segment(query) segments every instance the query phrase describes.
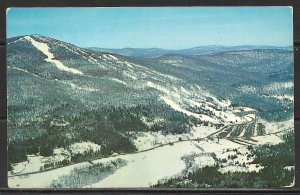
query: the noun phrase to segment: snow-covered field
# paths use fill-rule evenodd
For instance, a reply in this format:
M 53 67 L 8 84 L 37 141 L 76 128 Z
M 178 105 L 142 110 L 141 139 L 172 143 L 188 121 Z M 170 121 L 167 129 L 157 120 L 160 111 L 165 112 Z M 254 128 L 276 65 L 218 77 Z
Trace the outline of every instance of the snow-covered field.
M 187 165 L 184 157 L 188 155 L 196 155 L 194 168 L 197 168 L 207 166 L 211 166 L 215 164 L 215 158 L 220 159 L 227 159 L 227 161 L 220 169 L 220 172 L 235 171 L 257 171 L 264 167 L 257 165 L 250 164 L 254 157 L 248 158 L 249 151 L 247 150 L 247 146 L 235 143 L 227 139 L 207 139 L 207 138 L 200 141 L 185 141 L 167 145 L 150 150 L 132 154 L 117 155 L 107 158 L 92 161 L 95 163 L 106 163 L 120 158 L 128 162 L 126 166 L 122 167 L 112 174 L 102 180 L 86 186 L 87 188 L 92 187 L 148 187 L 152 184 L 154 184 L 159 180 L 164 178 L 182 175 L 186 170 Z M 89 163 L 85 162 L 56 169 L 43 172 L 19 176 L 13 176 L 8 178 L 9 186 L 10 187 L 35 188 L 50 187 L 51 183 L 59 178 L 59 177 L 68 175 L 75 168 L 90 166 L 93 166 Z M 269 142 L 273 144 L 280 143 L 280 139 L 274 135 L 264 136 L 256 137 L 257 144 L 264 144 Z M 228 155 L 237 155 L 237 158 L 233 159 L 228 159 Z M 211 154 L 216 155 L 213 159 Z M 239 164 L 235 163 L 239 160 Z
M 263 123 L 265 126 L 266 131 L 267 135 L 269 133 L 279 132 L 283 130 L 289 129 L 293 129 L 294 127 L 294 117 L 292 117 L 292 118 L 286 121 L 276 122 L 270 122 L 260 119 L 257 121 Z
M 27 161 L 22 162 L 18 163 L 12 165 L 13 171 L 9 172 L 9 175 L 15 175 L 31 173 L 42 171 L 46 169 L 45 166 L 50 165 L 52 166 L 49 168 L 55 168 L 56 164 L 61 163 L 64 161 L 70 162 L 71 158 L 72 155 L 81 154 L 85 152 L 96 152 L 100 150 L 101 148 L 102 147 L 94 143 L 87 141 L 89 142 L 83 142 L 71 144 L 68 148 L 57 148 L 53 149 L 53 152 L 51 156 L 47 157 L 42 156 L 38 154 L 28 155 L 27 156 Z
M 69 147 L 69 151 L 70 150 L 72 154 L 78 154 L 83 153 L 87 151 L 90 151 L 95 152 L 100 151 L 101 147 L 100 145 L 93 143 L 88 141 L 88 142 L 75 143 L 70 145 Z
M 132 140 L 135 145 L 139 151 L 145 150 L 161 145 L 169 143 L 176 142 L 180 140 L 186 140 L 198 138 L 203 138 L 212 133 L 216 132 L 218 130 L 214 127 L 209 127 L 202 126 L 198 127 L 194 127 L 192 131 L 190 133 L 178 134 L 164 134 L 160 131 L 156 132 L 131 132 L 130 134 L 137 138 Z
M 12 165 L 13 169 L 13 171 L 9 172 L 9 175 L 21 174 L 25 174 L 29 173 L 38 172 L 44 170 L 44 165 L 46 165 L 52 163 L 58 163 L 64 161 L 70 162 L 71 158 L 71 156 L 70 152 L 62 148 L 58 148 L 53 150 L 53 155 L 48 157 L 46 157 L 38 155 L 27 155 L 27 161 L 22 162 Z

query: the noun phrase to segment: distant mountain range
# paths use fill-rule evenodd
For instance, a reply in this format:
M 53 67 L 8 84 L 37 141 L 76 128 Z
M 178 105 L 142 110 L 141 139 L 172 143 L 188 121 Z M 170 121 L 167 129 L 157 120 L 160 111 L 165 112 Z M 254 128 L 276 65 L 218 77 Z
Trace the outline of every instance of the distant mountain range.
M 169 54 L 190 55 L 203 55 L 219 53 L 231 51 L 241 51 L 245 50 L 262 49 L 277 49 L 290 51 L 294 50 L 292 46 L 281 47 L 273 46 L 253 46 L 249 45 L 239 46 L 226 46 L 216 45 L 213 45 L 209 46 L 201 46 L 192 48 L 176 50 L 167 49 L 159 48 L 130 48 L 114 49 L 104 48 L 92 47 L 88 48 L 88 49 L 99 52 L 105 52 L 117 54 L 126 56 L 139 57 L 156 57 L 165 55 Z

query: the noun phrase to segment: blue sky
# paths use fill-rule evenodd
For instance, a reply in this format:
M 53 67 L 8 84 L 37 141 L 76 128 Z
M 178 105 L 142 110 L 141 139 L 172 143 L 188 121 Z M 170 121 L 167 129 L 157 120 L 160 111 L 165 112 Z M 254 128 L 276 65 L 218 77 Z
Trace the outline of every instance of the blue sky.
M 51 37 L 83 47 L 122 48 L 126 47 L 145 48 L 157 47 L 161 48 L 178 49 L 187 48 L 205 45 L 224 45 L 228 46 L 237 45 L 259 45 L 288 46 L 293 44 L 293 33 L 292 8 L 288 7 L 175 7 L 162 7 L 158 8 L 13 8 L 8 11 L 7 16 L 7 38 L 23 35 L 34 34 L 39 34 Z

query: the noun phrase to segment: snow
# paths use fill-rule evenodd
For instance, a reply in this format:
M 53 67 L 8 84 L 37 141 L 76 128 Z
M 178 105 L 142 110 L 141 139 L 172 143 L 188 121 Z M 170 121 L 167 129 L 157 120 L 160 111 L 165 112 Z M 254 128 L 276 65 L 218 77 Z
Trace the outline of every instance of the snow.
M 42 170 L 44 170 L 44 165 L 49 164 L 54 164 L 65 160 L 70 161 L 71 159 L 71 154 L 81 154 L 88 151 L 96 152 L 100 150 L 101 146 L 91 142 L 82 142 L 80 143 L 75 143 L 69 146 L 68 150 L 67 150 L 63 148 L 54 148 L 53 151 L 52 155 L 48 157 L 41 156 L 38 154 L 27 155 L 27 161 L 22 162 L 18 163 L 12 165 L 13 169 L 13 171 L 9 173 L 11 174 L 9 175 L 22 174 L 38 172 Z
M 258 164 L 251 164 L 251 163 L 254 159 L 254 157 L 249 157 L 247 156 L 251 153 L 250 152 L 245 146 L 241 146 L 236 148 L 234 149 L 236 150 L 230 149 L 223 149 L 222 153 L 221 151 L 215 152 L 217 158 L 221 159 L 226 159 L 226 162 L 221 163 L 220 165 L 219 171 L 222 173 L 239 171 L 240 172 L 258 172 L 262 169 L 264 168 L 264 167 Z M 231 159 L 233 158 L 229 158 L 229 156 L 235 156 L 238 158 Z
M 207 136 L 212 133 L 216 132 L 218 130 L 214 127 L 200 126 L 198 127 L 194 127 L 189 133 L 177 134 L 166 134 L 161 131 L 155 132 L 130 132 L 130 134 L 136 138 L 132 140 L 135 145 L 139 151 L 145 150 L 158 146 L 162 144 L 167 144 L 167 143 L 179 141 L 179 139 L 184 140 L 186 140 L 198 138 L 203 138 Z M 164 120 L 159 118 L 154 121 L 161 121 Z M 146 120 L 147 119 L 142 119 L 142 121 Z
M 90 92 L 94 92 L 98 90 L 96 89 L 91 87 L 85 86 L 80 87 L 69 81 L 59 81 L 65 84 L 70 86 L 72 89 L 78 90 L 82 91 L 81 90 Z M 55 79 L 58 81 L 60 80 Z
M 180 88 L 182 92 L 188 95 L 192 95 L 190 94 L 192 93 L 183 87 Z
M 173 65 L 177 63 L 184 62 L 180 59 L 173 60 L 169 59 L 165 59 L 167 60 L 160 60 L 161 62 L 166 63 Z
M 218 159 L 227 159 L 227 163 L 220 163 L 224 166 L 219 169 L 220 172 L 237 171 L 249 172 L 262 170 L 263 166 L 251 163 L 255 157 L 248 158 L 249 151 L 246 146 L 235 143 L 227 139 L 210 139 L 206 138 L 205 129 L 212 133 L 217 130 L 209 126 L 202 130 L 200 127 L 193 133 L 178 135 L 164 135 L 160 132 L 151 132 L 135 134 L 138 138 L 133 143 L 144 142 L 137 146 L 140 152 L 131 154 L 115 154 L 114 156 L 93 161 L 93 163 L 103 163 L 120 158 L 128 162 L 126 166 L 119 169 L 113 174 L 100 181 L 87 186 L 85 188 L 112 187 L 148 187 L 152 184 L 156 184 L 158 180 L 168 177 L 180 176 L 187 167 L 183 157 L 189 155 L 195 155 L 193 168 L 198 167 L 212 166 L 216 163 L 211 154 L 214 153 Z M 9 187 L 22 187 L 26 188 L 37 187 L 49 187 L 54 180 L 63 175 L 67 175 L 73 169 L 88 165 L 88 163 L 80 163 L 68 166 L 44 172 L 37 173 L 24 176 L 19 176 L 9 177 Z M 91 142 L 75 143 L 72 149 L 72 153 L 79 153 L 91 149 L 97 151 L 101 147 Z M 280 143 L 281 139 L 274 135 L 268 135 L 266 136 L 260 136 L 251 138 L 260 141 L 256 144 L 275 144 Z M 149 150 L 146 150 L 156 145 L 150 142 L 156 139 L 162 144 L 177 141 L 181 137 L 184 141 L 166 145 Z M 64 154 L 64 149 L 59 148 L 54 150 L 54 154 L 57 156 Z M 194 136 L 204 137 L 201 141 L 189 141 L 190 136 Z M 228 155 L 237 155 L 236 159 L 228 159 Z M 290 166 L 285 169 L 292 169 Z M 39 157 L 36 157 L 37 161 L 39 161 Z
M 264 86 L 261 91 L 265 92 L 263 93 L 268 93 L 268 95 L 261 95 L 264 97 L 271 98 L 275 98 L 279 100 L 285 100 L 294 101 L 294 97 L 293 95 L 281 94 L 280 93 L 281 90 L 285 89 L 289 89 L 294 87 L 294 83 L 292 82 L 274 82 L 274 83 Z M 258 92 L 257 87 L 244 85 L 244 86 L 241 87 L 240 90 L 245 93 L 256 93 Z
M 70 153 L 66 150 L 63 148 L 56 148 L 54 149 L 53 150 L 53 155 L 70 155 Z
M 257 112 L 257 110 L 253 109 L 254 108 L 244 107 L 240 107 L 243 111 L 244 112 Z
M 164 93 L 160 98 L 167 104 L 175 110 L 197 118 L 206 121 L 213 123 L 227 122 L 228 123 L 232 122 L 237 123 L 237 122 L 242 123 L 249 121 L 254 119 L 247 117 L 241 117 L 233 113 L 237 112 L 241 112 L 240 108 L 234 109 L 230 108 L 231 102 L 228 100 L 220 100 L 206 92 L 202 91 L 202 89 L 198 86 L 194 86 L 197 88 L 196 90 L 192 88 L 191 90 L 183 87 L 184 86 L 169 88 L 163 87 L 150 81 L 147 81 L 147 86 L 155 89 L 160 91 Z M 212 116 L 208 116 L 204 114 L 200 114 L 192 112 L 183 107 L 184 105 L 188 105 L 192 107 L 199 107 L 203 109 L 211 111 L 213 114 Z M 196 94 L 194 93 L 201 94 L 199 97 L 191 97 L 191 94 Z M 216 108 L 222 109 L 222 111 L 217 111 Z M 201 93 L 198 93 L 200 89 Z M 248 110 L 250 111 L 250 107 Z
M 51 156 L 47 157 L 41 156 L 38 154 L 27 155 L 27 161 L 22 162 L 14 164 L 13 167 L 13 171 L 9 173 L 11 174 L 9 175 L 19 174 L 23 174 L 37 172 L 41 170 L 43 170 L 45 164 L 54 163 L 60 162 L 65 160 L 70 161 L 71 159 L 71 154 L 81 154 L 88 151 L 96 152 L 100 150 L 101 146 L 91 142 L 82 142 L 80 143 L 75 143 L 69 146 L 69 150 L 67 150 L 63 148 L 57 148 L 53 149 L 53 152 Z
M 126 61 L 124 61 L 124 64 L 128 66 L 129 68 L 133 68 L 133 65 L 130 63 Z
M 233 110 L 234 111 L 229 110 L 223 111 L 217 111 L 213 108 L 207 105 L 202 105 L 200 106 L 205 108 L 203 109 L 209 110 L 213 112 L 215 116 L 217 116 L 221 118 L 223 122 L 228 122 L 226 123 L 233 122 L 236 124 L 240 123 L 244 123 L 246 121 L 242 119 L 242 118 L 238 116 L 233 113 L 235 111 Z
M 80 51 L 86 59 L 85 55 L 86 56 L 88 56 L 88 60 L 91 61 L 98 63 L 98 60 L 94 58 L 90 55 L 83 51 L 82 49 L 78 48 L 78 51 Z
M 294 96 L 290 95 L 283 94 L 285 95 L 278 95 L 268 96 L 266 97 L 271 97 L 281 100 L 287 100 L 294 101 Z
M 175 81 L 180 80 L 180 79 L 174 76 L 169 75 L 158 72 L 153 70 L 149 71 L 149 69 L 147 69 L 149 74 L 151 71 L 151 73 L 156 75 L 157 76 L 167 78 L 173 81 Z
M 93 163 L 104 163 L 110 160 L 113 160 L 117 158 L 121 158 L 128 161 L 128 165 L 116 171 L 114 174 L 99 182 L 85 187 L 149 187 L 150 183 L 155 184 L 158 180 L 168 176 L 172 176 L 180 173 L 185 167 L 185 162 L 180 158 L 185 154 L 195 151 L 199 151 L 199 149 L 195 147 L 193 143 L 189 142 L 176 143 L 172 146 L 168 145 L 151 150 L 150 151 L 133 154 L 121 155 L 116 156 L 93 161 Z M 88 166 L 88 163 L 80 163 L 68 166 L 44 172 L 22 176 L 9 177 L 9 187 L 35 188 L 48 187 L 51 185 L 52 181 L 63 175 L 67 175 L 72 170 L 76 167 Z
M 210 156 L 201 155 L 199 156 L 194 159 L 195 167 L 200 168 L 202 168 L 208 166 L 214 166 L 216 162 L 213 158 L 214 157 Z
M 178 141 L 179 137 L 180 136 L 172 135 L 162 135 L 164 134 L 160 131 L 158 132 L 141 132 L 137 133 L 133 132 L 131 133 L 137 137 L 137 138 L 132 140 L 134 144 L 137 148 L 140 151 L 149 149 L 159 145 L 164 144 L 171 142 Z
M 115 81 L 122 84 L 127 85 L 127 83 L 118 79 L 114 78 L 111 78 L 111 80 Z
M 247 85 L 244 85 L 240 88 L 241 92 L 246 93 L 256 93 L 257 90 L 256 87 Z
M 257 143 L 263 145 L 267 144 L 270 145 L 274 145 L 285 142 L 280 138 L 277 136 L 273 134 L 269 135 L 259 136 L 253 137 L 251 138 L 259 142 Z
M 14 174 L 27 173 L 39 171 L 41 166 L 43 166 L 44 163 L 42 163 L 43 156 L 27 155 L 27 161 L 26 161 L 13 165 L 13 172 Z
M 54 162 L 59 162 L 65 160 L 66 160 L 70 161 L 71 159 L 71 155 L 69 151 L 63 148 L 57 148 L 53 149 L 53 155 L 51 157 L 51 161 Z
M 174 101 L 169 98 L 165 96 L 164 96 L 160 98 L 163 99 L 165 103 L 172 107 L 175 110 L 179 112 L 181 112 L 189 116 L 193 116 L 202 120 L 208 121 L 214 123 L 218 122 L 214 119 L 206 115 L 202 114 L 197 114 L 189 111 L 183 108 Z
M 69 125 L 69 122 L 66 121 L 62 119 L 59 120 L 57 119 L 55 120 L 54 120 L 50 122 L 50 126 L 58 126 L 63 127 Z
M 22 37 L 12 42 L 7 43 L 7 45 L 8 45 L 19 42 L 20 41 L 24 41 L 24 38 Z
M 246 119 L 246 122 L 252 122 L 255 118 L 256 115 L 254 114 L 249 114 L 245 116 L 244 115 L 244 119 Z
M 251 164 L 247 166 L 248 170 L 248 172 L 258 172 L 265 167 L 258 164 Z
M 165 96 L 161 97 L 161 99 L 163 99 L 167 105 L 171 106 L 175 111 L 181 112 L 187 114 L 189 116 L 193 116 L 197 118 L 199 118 L 199 114 L 196 114 L 186 110 L 182 108 L 174 101 L 169 98 Z
M 252 121 L 254 119 L 247 117 L 241 117 L 235 114 L 236 111 L 241 112 L 240 108 L 234 109 L 230 108 L 231 102 L 228 100 L 220 100 L 208 93 L 203 91 L 199 86 L 192 87 L 190 90 L 182 86 L 177 87 L 173 86 L 173 88 L 169 87 L 170 88 L 163 87 L 150 81 L 147 81 L 146 85 L 151 88 L 158 90 L 164 93 L 160 98 L 167 104 L 175 110 L 197 118 L 206 121 L 213 123 L 219 123 L 223 122 L 228 123 L 243 123 L 248 121 Z M 202 109 L 211 111 L 213 113 L 212 116 L 207 116 L 209 115 L 195 113 L 184 108 L 184 105 L 187 105 L 191 107 L 198 107 Z M 192 94 L 202 94 L 197 97 L 191 97 Z M 215 110 L 217 108 L 222 109 L 222 111 Z
M 91 62 L 98 63 L 100 65 L 98 62 L 98 60 L 89 55 L 81 49 L 77 47 L 73 46 L 69 44 L 63 43 L 59 41 L 50 40 L 50 39 L 45 37 L 39 36 L 38 37 L 38 38 L 44 41 L 50 41 L 55 44 L 59 46 L 63 47 L 68 50 L 85 59 L 86 59 Z M 103 68 L 106 68 L 102 66 L 100 66 Z M 71 48 L 72 47 L 74 48 Z M 87 56 L 89 57 L 86 57 Z
M 117 61 L 119 59 L 117 58 L 116 57 L 112 55 L 108 55 L 108 57 L 112 59 Z
M 117 59 L 115 56 L 108 54 L 104 54 L 103 57 L 108 60 L 111 60 L 118 61 L 118 57 Z
M 258 122 L 261 122 L 265 127 L 266 133 L 272 133 L 281 131 L 291 129 L 295 128 L 294 127 L 294 116 L 290 119 L 285 121 L 277 122 L 269 122 L 261 119 L 260 118 Z
M 33 46 L 35 47 L 45 55 L 48 57 L 45 59 L 44 59 L 46 62 L 53 63 L 58 69 L 75 74 L 83 75 L 84 74 L 80 71 L 76 69 L 72 68 L 70 68 L 66 66 L 58 60 L 55 60 L 54 54 L 49 51 L 50 48 L 49 47 L 46 43 L 39 42 L 35 40 L 29 36 L 25 36 L 24 38 L 32 43 Z
M 57 149 L 53 149 L 53 153 L 52 156 L 47 157 L 41 156 L 38 154 L 27 155 L 27 161 L 22 162 L 18 163 L 12 165 L 13 169 L 14 170 L 10 172 L 10 175 L 19 174 L 23 174 L 37 172 L 43 169 L 44 165 L 49 163 L 53 163 L 60 162 L 64 160 L 70 161 L 70 153 L 66 150 L 62 148 L 55 148 Z
M 210 152 L 221 150 L 231 147 L 240 146 L 227 140 L 223 140 L 218 143 L 216 141 L 204 140 L 199 142 L 191 141 L 187 141 L 175 143 L 172 145 L 167 145 L 150 150 L 138 153 L 121 155 L 117 155 L 113 157 L 105 158 L 93 161 L 93 163 L 103 163 L 117 158 L 121 158 L 128 161 L 128 165 L 118 170 L 112 175 L 103 180 L 85 187 L 149 187 L 149 185 L 157 182 L 157 181 L 166 177 L 170 177 L 180 175 L 186 166 L 185 162 L 182 159 L 183 156 L 196 153 L 196 154 L 200 154 L 204 151 L 198 145 L 207 146 L 213 145 L 211 147 L 207 147 L 208 151 L 207 151 L 205 146 L 205 152 Z M 63 175 L 67 174 L 76 167 L 81 167 L 89 163 L 80 163 L 44 172 L 27 175 L 26 177 L 20 176 L 9 177 L 9 187 L 22 187 L 26 188 L 37 187 L 49 187 L 52 181 Z M 197 159 L 197 163 L 203 166 L 210 162 L 206 157 Z M 79 151 L 83 151 L 80 148 Z
M 220 170 L 218 171 L 222 173 L 231 172 L 247 172 L 247 168 L 245 167 L 243 167 L 235 165 L 229 165 L 231 166 L 227 166 L 223 168 L 218 169 Z
M 83 142 L 71 144 L 69 147 L 69 151 L 70 150 L 72 154 L 82 154 L 82 153 L 90 151 L 95 152 L 100 151 L 101 147 L 100 145 L 94 143 L 87 141 L 89 142 Z
M 264 91 L 277 91 L 281 89 L 286 89 L 295 87 L 294 86 L 294 82 L 275 82 L 271 84 L 264 87 Z
M 134 80 L 137 80 L 138 79 L 136 74 L 135 76 L 135 73 L 128 73 L 130 72 L 123 71 L 123 75 Z
M 295 170 L 295 166 L 285 166 L 284 169 L 291 171 L 291 170 Z
M 14 188 L 18 187 L 23 188 L 37 188 L 50 187 L 50 186 L 54 179 L 56 179 L 60 177 L 61 176 L 68 174 L 73 168 L 86 165 L 90 164 L 86 162 L 84 163 L 78 163 L 78 164 L 60 168 L 54 169 L 50 171 L 42 172 L 34 174 L 27 175 L 25 176 L 21 176 L 9 177 L 8 180 L 8 185 L 10 188 Z
M 200 143 L 188 141 L 176 143 L 172 146 L 169 145 L 145 152 L 137 154 L 127 155 L 125 159 L 130 163 L 125 167 L 119 170 L 114 174 L 99 182 L 85 187 L 149 187 L 150 184 L 155 184 L 158 180 L 169 177 L 180 175 L 184 169 L 184 163 L 182 162 L 183 156 L 197 154 L 198 157 L 195 158 L 195 166 L 202 167 L 215 165 L 214 159 L 208 154 L 211 152 L 220 153 L 226 149 L 231 148 L 239 148 L 241 158 L 235 159 L 242 163 L 245 162 L 250 162 L 254 159 L 247 160 L 245 153 L 247 150 L 244 146 L 234 143 L 228 140 L 221 139 L 218 144 L 216 140 L 211 141 L 209 140 L 200 141 Z M 234 165 L 229 165 L 225 168 L 220 170 L 221 172 L 234 171 L 257 171 L 264 167 L 249 164 L 245 167 Z
M 203 105 L 203 103 L 201 103 L 197 102 L 192 99 L 189 99 L 188 102 L 189 105 L 193 107 L 195 106 L 200 107 L 204 106 Z
M 147 85 L 148 87 L 156 89 L 166 94 L 169 94 L 170 92 L 171 91 L 161 86 L 157 85 L 150 81 L 147 81 Z
M 210 96 L 216 104 L 222 107 L 229 107 L 231 103 L 230 102 L 229 100 L 225 101 L 222 101 L 221 99 L 221 101 L 216 98 L 217 97 L 211 96 Z
M 249 164 L 251 165 L 246 165 L 246 167 L 235 165 L 230 165 L 219 169 L 219 170 L 221 173 L 232 172 L 258 172 L 265 167 L 262 166 L 257 164 Z
M 185 169 L 185 162 L 181 159 L 184 155 L 195 151 L 199 151 L 199 149 L 195 147 L 193 143 L 189 142 L 181 142 L 169 147 L 169 145 L 145 152 L 123 156 L 121 157 L 128 161 L 128 165 L 116 171 L 115 174 L 109 176 L 103 180 L 91 185 L 85 187 L 93 188 L 114 187 L 149 187 L 150 184 L 155 184 L 159 180 L 164 178 L 173 176 L 178 175 Z
M 211 134 L 216 132 L 217 131 L 219 130 L 214 127 L 202 126 L 198 126 L 200 127 L 193 127 L 192 131 L 189 133 L 191 136 L 191 138 L 203 138 Z
M 103 65 L 104 64 L 99 63 L 99 61 L 95 58 L 85 52 L 77 47 L 74 48 L 76 49 L 71 49 L 71 48 L 64 44 L 60 44 L 60 43 L 57 45 L 64 47 L 70 51 L 83 58 L 89 61 L 90 62 L 98 64 L 100 68 L 105 69 L 106 69 L 108 68 Z
M 24 69 L 16 67 L 12 67 L 8 66 L 8 68 L 12 68 L 26 73 L 29 74 L 33 75 L 35 77 L 39 77 L 39 76 Z
M 238 148 L 243 146 L 239 144 L 238 144 L 226 139 L 220 139 L 218 143 L 218 140 L 216 139 L 212 140 L 207 140 L 200 142 L 196 144 L 198 147 L 206 149 L 205 150 L 205 152 L 219 152 L 229 148 Z
M 141 116 L 141 121 L 146 125 L 149 127 L 151 127 L 156 124 L 164 121 L 164 119 L 162 118 L 157 117 L 152 120 L 151 118 L 151 120 L 148 118 L 143 116 L 142 118 Z
M 131 64 L 135 66 L 136 69 L 137 67 L 139 71 L 142 71 L 142 74 L 145 73 L 153 79 L 158 80 L 164 81 L 165 78 L 166 80 L 166 78 L 171 80 L 172 82 L 175 81 L 182 80 L 178 78 L 173 76 L 161 73 L 154 70 L 152 70 L 143 66 L 142 66 L 135 64 Z

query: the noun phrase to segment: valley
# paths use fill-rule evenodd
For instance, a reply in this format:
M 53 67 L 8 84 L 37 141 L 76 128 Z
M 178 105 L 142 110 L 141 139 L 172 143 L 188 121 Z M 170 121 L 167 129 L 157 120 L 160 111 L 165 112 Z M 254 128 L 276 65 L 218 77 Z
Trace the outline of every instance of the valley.
M 56 183 L 61 183 L 60 180 L 70 174 L 74 170 L 93 166 L 100 163 L 104 164 L 120 159 L 125 160 L 127 165 L 118 169 L 115 173 L 108 175 L 98 182 L 92 183 L 81 187 L 94 187 L 98 188 L 115 187 L 134 187 L 138 185 L 141 187 L 149 187 L 150 184 L 154 184 L 159 180 L 176 175 L 181 175 L 185 172 L 196 168 L 215 165 L 219 161 L 218 158 L 227 158 L 227 155 L 242 155 L 237 158 L 240 163 L 222 167 L 219 171 L 223 172 L 228 170 L 235 171 L 246 171 L 244 172 L 254 171 L 258 172 L 262 167 L 257 164 L 252 164 L 253 158 L 248 159 L 248 157 L 243 160 L 243 156 L 247 156 L 250 152 L 247 147 L 260 144 L 266 144 L 271 141 L 272 144 L 278 144 L 284 142 L 281 138 L 277 136 L 275 132 L 269 135 L 259 136 L 254 136 L 248 139 L 238 138 L 225 138 L 217 139 L 219 133 L 223 131 L 225 128 L 200 138 L 181 140 L 160 145 L 133 153 L 125 154 L 115 154 L 111 157 L 95 160 L 55 169 L 43 172 L 39 172 L 31 174 L 25 174 L 13 176 L 9 178 L 12 186 L 19 187 L 28 187 L 32 188 L 37 187 L 39 178 L 44 177 L 48 179 L 44 183 L 45 187 L 50 187 Z M 199 162 L 186 169 L 187 163 L 183 157 L 186 156 L 195 156 Z M 73 186 L 65 185 L 59 187 L 75 187 Z M 280 132 L 286 132 L 291 129 L 285 129 Z M 243 163 L 247 163 L 246 167 Z
M 159 55 L 151 56 L 130 55 L 109 51 L 84 49 L 68 43 L 40 35 L 29 35 L 8 40 L 8 152 L 9 186 L 25 188 L 40 187 L 66 188 L 73 187 L 173 187 L 177 185 L 190 187 L 204 184 L 194 180 L 193 174 L 200 174 L 208 168 L 212 168 L 215 174 L 225 177 L 229 174 L 257 174 L 264 177 L 264 171 L 271 167 L 277 170 L 271 172 L 283 180 L 282 186 L 292 183 L 293 160 L 281 160 L 279 164 L 266 166 L 266 162 L 273 158 L 292 159 L 294 149 L 290 149 L 293 138 L 294 123 L 293 118 L 293 59 L 292 52 L 285 48 L 248 47 L 220 48 L 201 48 L 199 54 L 194 48 L 192 53 L 181 53 L 169 53 L 165 50 Z M 260 182 L 255 184 L 260 188 L 272 184 Z M 262 151 L 275 151 L 272 157 Z M 284 153 L 284 148 L 290 152 Z

